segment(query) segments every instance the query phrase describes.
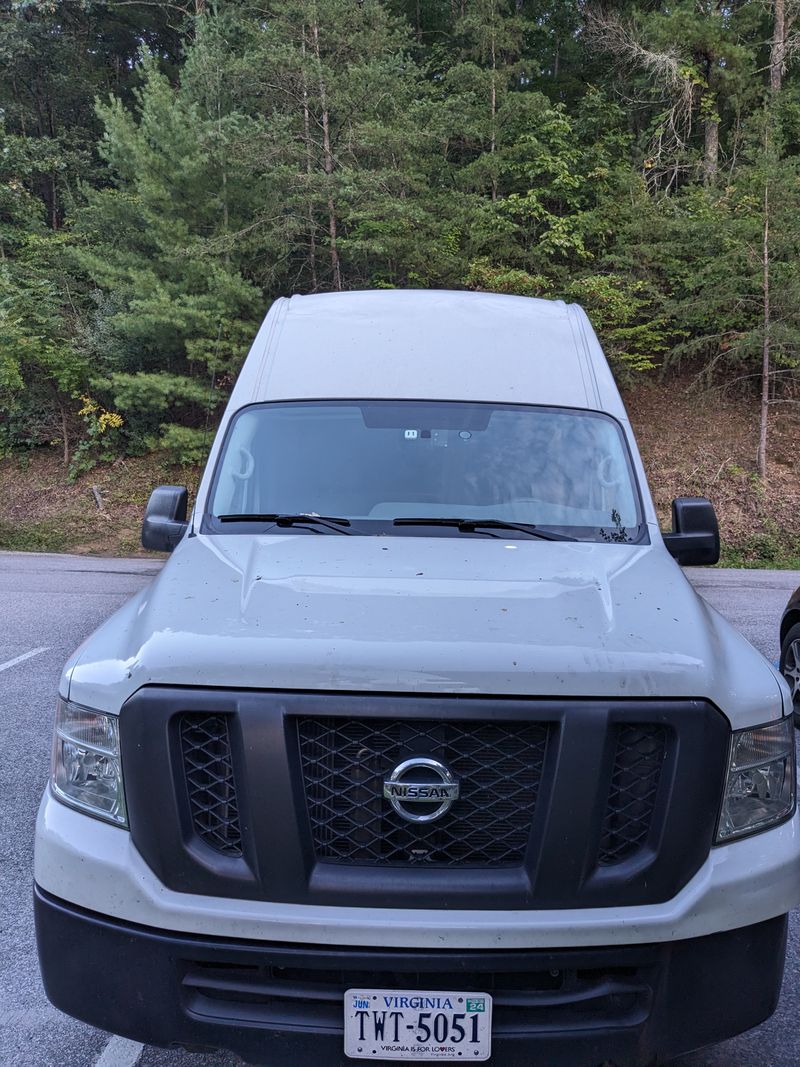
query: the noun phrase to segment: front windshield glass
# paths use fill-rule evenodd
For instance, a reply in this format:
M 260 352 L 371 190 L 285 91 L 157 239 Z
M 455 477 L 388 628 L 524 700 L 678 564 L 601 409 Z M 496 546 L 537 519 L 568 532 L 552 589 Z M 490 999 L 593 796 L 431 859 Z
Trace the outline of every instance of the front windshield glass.
M 627 447 L 617 422 L 603 414 L 562 408 L 407 400 L 403 401 L 317 401 L 262 403 L 242 409 L 233 420 L 218 464 L 205 526 L 206 531 L 234 533 L 268 525 L 267 517 L 312 515 L 348 519 L 353 532 L 431 535 L 431 525 L 395 524 L 395 520 L 412 518 L 484 520 L 533 525 L 585 540 L 627 542 L 639 537 L 641 515 Z M 436 532 L 446 536 L 484 533 L 480 530 L 460 531 L 451 525 Z M 337 532 L 318 524 L 313 532 Z

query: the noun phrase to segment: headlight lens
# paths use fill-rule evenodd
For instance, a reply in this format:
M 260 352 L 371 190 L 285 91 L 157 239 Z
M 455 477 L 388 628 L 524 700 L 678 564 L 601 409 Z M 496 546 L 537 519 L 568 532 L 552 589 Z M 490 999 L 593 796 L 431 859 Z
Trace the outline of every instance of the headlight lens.
M 127 821 L 120 756 L 117 717 L 88 709 L 59 699 L 56 712 L 51 785 L 54 795 L 63 802 L 82 811 L 121 826 L 127 826 Z
M 717 836 L 717 842 L 725 842 L 743 835 L 766 829 L 787 818 L 793 812 L 795 800 L 795 759 L 793 718 L 789 716 L 779 722 L 735 732 L 732 738 L 726 787 Z

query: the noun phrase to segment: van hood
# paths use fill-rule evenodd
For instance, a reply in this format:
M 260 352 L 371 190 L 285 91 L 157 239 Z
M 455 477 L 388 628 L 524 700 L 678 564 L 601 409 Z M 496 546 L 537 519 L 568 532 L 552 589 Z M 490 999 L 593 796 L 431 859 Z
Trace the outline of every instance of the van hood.
M 774 668 L 698 595 L 660 543 L 643 546 L 538 541 L 525 539 L 396 536 L 376 537 L 287 533 L 260 537 L 233 534 L 186 537 L 151 585 L 129 601 L 83 644 L 66 667 L 62 691 L 79 703 L 115 713 L 135 690 L 146 684 L 254 688 L 618 698 L 705 698 L 714 702 L 737 726 L 770 720 L 782 714 L 782 695 Z

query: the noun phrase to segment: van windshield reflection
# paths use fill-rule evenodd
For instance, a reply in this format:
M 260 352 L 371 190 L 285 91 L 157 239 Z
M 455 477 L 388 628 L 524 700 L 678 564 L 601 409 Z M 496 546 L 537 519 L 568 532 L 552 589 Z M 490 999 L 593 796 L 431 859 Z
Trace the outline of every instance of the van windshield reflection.
M 583 410 L 499 404 L 370 400 L 278 402 L 251 405 L 237 413 L 229 428 L 216 471 L 203 531 L 220 533 L 271 532 L 390 534 L 396 536 L 492 536 L 627 543 L 638 540 L 642 529 L 640 503 L 626 444 L 618 424 L 608 416 Z

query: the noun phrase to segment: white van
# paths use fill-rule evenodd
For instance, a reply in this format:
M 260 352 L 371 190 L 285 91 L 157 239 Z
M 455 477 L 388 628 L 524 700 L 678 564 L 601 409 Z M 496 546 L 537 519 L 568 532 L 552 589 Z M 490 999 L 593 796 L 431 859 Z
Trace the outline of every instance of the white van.
M 189 519 L 185 489 L 164 486 L 153 494 L 144 523 L 144 545 L 174 552 L 156 580 L 88 638 L 64 669 L 57 714 L 53 771 L 38 817 L 35 866 L 37 931 L 44 986 L 56 1007 L 106 1030 L 154 1045 L 233 1050 L 250 1063 L 282 1065 L 407 1061 L 586 1067 L 653 1064 L 752 1027 L 773 1012 L 782 980 L 788 910 L 800 902 L 800 844 L 790 697 L 780 674 L 690 588 L 677 562 L 714 563 L 720 552 L 716 521 L 708 500 L 681 498 L 673 505 L 674 533 L 661 534 L 625 409 L 584 311 L 558 302 L 461 292 L 378 291 L 296 297 L 273 304 L 235 386 Z

